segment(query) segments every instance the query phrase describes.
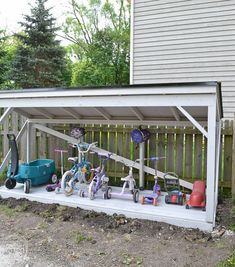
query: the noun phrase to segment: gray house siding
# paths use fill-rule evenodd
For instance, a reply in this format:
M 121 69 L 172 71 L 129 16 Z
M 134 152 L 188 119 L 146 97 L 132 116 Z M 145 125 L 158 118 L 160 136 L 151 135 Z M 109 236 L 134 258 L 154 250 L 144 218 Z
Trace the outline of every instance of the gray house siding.
M 133 47 L 132 80 L 133 84 L 154 83 L 175 82 L 220 81 L 222 84 L 222 90 L 224 114 L 226 118 L 232 118 L 235 111 L 235 0 L 147 0 L 134 0 L 133 13 L 134 13 L 133 22 Z

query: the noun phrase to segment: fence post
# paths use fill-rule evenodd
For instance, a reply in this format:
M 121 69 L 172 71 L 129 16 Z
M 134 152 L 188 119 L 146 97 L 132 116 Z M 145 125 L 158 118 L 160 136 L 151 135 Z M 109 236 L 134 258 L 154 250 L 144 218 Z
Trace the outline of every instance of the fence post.
M 235 200 L 235 114 L 234 112 L 234 116 L 233 131 L 233 147 L 232 162 L 232 188 L 231 192 L 232 190 L 232 197 L 234 202 Z

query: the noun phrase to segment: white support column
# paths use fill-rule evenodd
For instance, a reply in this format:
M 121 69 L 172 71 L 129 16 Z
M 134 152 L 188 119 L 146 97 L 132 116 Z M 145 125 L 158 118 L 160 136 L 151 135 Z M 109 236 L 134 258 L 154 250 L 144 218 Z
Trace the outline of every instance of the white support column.
M 31 124 L 29 121 L 27 124 L 26 139 L 26 159 L 27 163 L 30 161 L 31 157 Z
M 145 143 L 143 142 L 139 144 L 139 160 L 140 158 L 139 165 L 140 163 L 139 168 L 139 187 L 142 191 L 144 188 L 145 181 L 144 178 L 144 161 L 145 147 Z
M 210 105 L 212 106 L 208 106 L 208 132 L 207 153 L 207 180 L 206 201 L 206 221 L 212 223 L 214 222 L 215 202 L 215 185 L 216 163 L 215 159 L 216 147 L 216 106 L 214 105 Z
M 216 165 L 215 186 L 215 212 L 216 214 L 216 209 L 218 202 L 218 194 L 219 178 L 219 166 L 220 158 L 221 142 L 221 122 L 220 120 L 217 124 L 217 129 L 216 142 L 217 146 L 216 151 Z

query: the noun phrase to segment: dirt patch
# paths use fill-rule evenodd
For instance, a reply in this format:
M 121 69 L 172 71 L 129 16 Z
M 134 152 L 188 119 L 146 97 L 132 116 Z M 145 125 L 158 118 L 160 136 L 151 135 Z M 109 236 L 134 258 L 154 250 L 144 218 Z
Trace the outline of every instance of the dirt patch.
M 214 266 L 222 259 L 226 258 L 232 251 L 235 245 L 235 237 L 223 235 L 221 238 L 214 238 L 211 234 L 196 230 L 182 228 L 162 223 L 145 220 L 130 219 L 122 215 L 116 215 L 110 216 L 103 213 L 99 213 L 92 211 L 87 211 L 77 208 L 72 208 L 56 205 L 49 205 L 36 202 L 31 202 L 26 199 L 10 199 L 0 199 L 0 244 L 7 244 L 3 247 L 8 247 L 7 243 L 15 242 L 16 253 L 22 261 L 18 266 L 57 266 L 149 266 Z M 23 253 L 17 248 L 24 247 Z M 0 249 L 0 255 L 5 253 Z

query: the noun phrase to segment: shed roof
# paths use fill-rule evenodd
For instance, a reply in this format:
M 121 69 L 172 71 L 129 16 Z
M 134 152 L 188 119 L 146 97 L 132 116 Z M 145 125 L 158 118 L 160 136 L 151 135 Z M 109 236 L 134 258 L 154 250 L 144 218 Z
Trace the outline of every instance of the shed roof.
M 223 117 L 222 101 L 220 87 L 220 83 L 214 82 L 209 82 L 205 83 L 191 83 L 169 84 L 156 84 L 134 85 L 114 87 L 96 87 L 74 88 L 43 88 L 15 90 L 4 90 L 0 91 L 0 107 L 13 107 L 15 111 L 31 119 L 44 119 L 80 121 L 90 123 L 100 122 L 104 121 L 115 124 L 122 123 L 142 124 L 143 122 L 151 125 L 157 122 L 177 122 L 181 125 L 188 120 L 184 116 L 176 107 L 181 106 L 192 116 L 199 121 L 207 121 L 208 106 L 216 102 L 218 119 Z

